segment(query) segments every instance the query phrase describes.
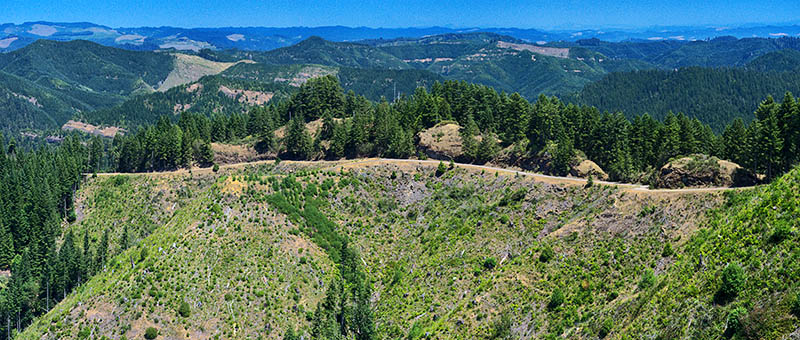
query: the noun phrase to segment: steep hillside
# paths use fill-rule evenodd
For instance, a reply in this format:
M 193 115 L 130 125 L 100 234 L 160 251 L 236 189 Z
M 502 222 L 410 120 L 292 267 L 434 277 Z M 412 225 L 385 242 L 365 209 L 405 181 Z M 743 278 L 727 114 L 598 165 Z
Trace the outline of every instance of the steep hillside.
M 619 111 L 630 117 L 647 113 L 658 119 L 662 119 L 669 111 L 685 113 L 710 125 L 717 132 L 721 132 L 724 127 L 736 118 L 742 118 L 745 122 L 754 119 L 753 113 L 761 99 L 769 95 L 781 99 L 786 91 L 797 93 L 800 89 L 800 74 L 793 72 L 762 72 L 751 70 L 731 68 L 708 68 L 692 67 L 671 71 L 649 70 L 645 71 L 614 73 L 607 75 L 600 81 L 587 85 L 578 95 L 577 102 L 598 107 L 600 110 Z
M 60 42 L 41 40 L 22 49 L 0 56 L 0 70 L 24 78 L 44 87 L 74 98 L 93 108 L 100 108 L 118 104 L 133 94 L 151 92 L 163 82 L 172 69 L 174 57 L 170 55 L 147 52 L 136 52 L 107 47 L 86 41 Z
M 268 103 L 275 99 L 286 98 L 294 89 L 282 84 L 256 82 L 227 78 L 218 75 L 202 77 L 199 81 L 190 84 L 178 86 L 164 92 L 157 92 L 132 98 L 119 105 L 106 109 L 81 114 L 79 117 L 91 123 L 99 124 L 118 125 L 131 128 L 136 127 L 141 124 L 156 122 L 161 115 L 172 116 L 186 111 L 200 113 L 205 115 L 241 113 L 248 111 L 251 107 Z
M 4 103 L 0 117 L 2 130 L 16 133 L 22 129 L 46 130 L 58 128 L 76 115 L 117 105 L 136 95 L 150 93 L 166 79 L 173 68 L 175 58 L 171 55 L 148 52 L 135 52 L 107 47 L 85 41 L 60 42 L 41 40 L 8 54 L 0 54 L 0 101 Z
M 78 221 L 67 227 L 77 236 L 89 231 L 92 250 L 107 227 L 113 244 L 109 253 L 115 254 L 101 272 L 20 335 L 22 339 L 77 338 L 85 335 L 140 338 L 149 326 L 158 331 L 159 337 L 204 339 L 242 337 L 282 338 L 288 331 L 307 337 L 323 334 L 327 312 L 360 317 L 344 328 L 351 339 L 355 325 L 374 325 L 374 338 L 603 338 L 622 339 L 648 336 L 722 338 L 730 310 L 739 310 L 743 326 L 760 316 L 773 315 L 763 333 L 744 333 L 771 340 L 792 331 L 799 322 L 787 313 L 794 298 L 793 222 L 798 216 L 798 170 L 767 188 L 728 194 L 636 194 L 605 186 L 582 187 L 548 184 L 505 175 L 407 164 L 369 166 L 356 163 L 282 164 L 226 169 L 218 176 L 209 170 L 162 175 L 114 176 L 91 179 L 78 194 Z M 363 274 L 371 294 L 369 314 L 349 314 L 363 306 L 349 288 L 337 292 L 338 278 L 354 268 Z M 742 265 L 746 281 L 725 304 L 714 303 L 723 267 L 730 261 Z M 128 251 L 116 245 L 126 231 L 130 241 Z M 339 299 L 354 309 L 331 307 L 330 302 Z M 356 263 L 342 262 L 345 254 L 355 254 Z M 768 259 L 784 259 L 763 268 Z M 741 332 L 760 331 L 747 325 Z
M 174 54 L 175 60 L 173 69 L 166 78 L 160 84 L 157 89 L 159 91 L 165 91 L 177 86 L 186 84 L 197 81 L 204 76 L 211 75 L 215 75 L 220 73 L 237 64 L 233 62 L 216 62 L 208 60 L 198 56 L 183 54 Z
M 379 101 L 383 96 L 389 100 L 396 94 L 411 94 L 419 85 L 428 87 L 437 81 L 442 82 L 444 78 L 434 73 L 423 70 L 407 70 L 367 69 L 300 64 L 290 65 L 276 65 L 257 63 L 241 63 L 223 72 L 224 77 L 269 83 L 285 84 L 294 87 L 298 87 L 311 78 L 333 74 L 338 77 L 343 88 L 347 91 L 351 90 L 374 101 Z
M 89 110 L 86 105 L 71 98 L 62 96 L 56 92 L 37 85 L 25 79 L 0 71 L 0 130 L 12 134 L 24 129 L 32 129 L 36 130 L 56 128 L 65 122 L 76 113 L 82 110 Z
M 800 51 L 792 49 L 787 49 L 769 53 L 761 56 L 748 63 L 747 69 L 750 69 L 765 72 L 773 71 L 776 72 L 795 72 L 800 71 Z

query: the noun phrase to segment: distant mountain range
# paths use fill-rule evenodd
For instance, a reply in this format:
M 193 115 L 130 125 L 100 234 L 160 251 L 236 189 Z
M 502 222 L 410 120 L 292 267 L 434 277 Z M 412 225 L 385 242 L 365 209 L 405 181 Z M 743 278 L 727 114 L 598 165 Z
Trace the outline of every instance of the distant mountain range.
M 486 85 L 507 93 L 517 92 L 532 101 L 541 94 L 560 96 L 569 102 L 594 105 L 602 110 L 621 110 L 630 116 L 648 112 L 659 119 L 671 110 L 699 118 L 719 131 L 734 118 L 751 119 L 754 103 L 768 95 L 782 97 L 784 90 L 799 93 L 800 37 L 738 39 L 730 36 L 692 42 L 675 40 L 607 42 L 596 38 L 538 44 L 517 37 L 489 32 L 431 34 L 416 38 L 366 39 L 355 42 L 339 42 L 313 36 L 292 45 L 265 51 L 236 48 L 177 51 L 173 49 L 135 51 L 84 40 L 58 41 L 39 39 L 23 48 L 0 54 L 0 131 L 43 130 L 58 128 L 71 118 L 98 124 L 112 124 L 130 128 L 153 121 L 162 115 L 174 115 L 186 111 L 208 114 L 229 114 L 243 112 L 253 106 L 288 97 L 308 78 L 330 74 L 337 76 L 344 87 L 375 101 L 410 94 L 419 86 L 431 87 L 434 83 L 450 80 Z M 29 27 L 34 33 L 60 39 L 69 36 L 40 25 Z M 94 29 L 83 38 L 112 33 L 118 31 Z M 71 24 L 72 35 L 85 24 Z
M 39 39 L 46 39 L 62 41 L 79 40 L 88 40 L 108 46 L 137 50 L 173 49 L 182 50 L 218 49 L 269 50 L 292 45 L 313 36 L 336 42 L 404 38 L 415 38 L 452 33 L 487 32 L 510 36 L 528 42 L 544 43 L 559 41 L 574 41 L 594 38 L 606 41 L 652 41 L 669 40 L 682 41 L 701 40 L 724 36 L 731 36 L 739 38 L 754 37 L 774 38 L 786 36 L 800 37 L 800 25 L 757 25 L 734 27 L 711 27 L 707 26 L 687 27 L 663 27 L 636 29 L 582 30 L 546 30 L 511 28 L 464 28 L 460 29 L 443 27 L 415 28 L 379 28 L 334 26 L 326 27 L 298 27 L 276 28 L 272 27 L 208 28 L 145 27 L 115 28 L 89 23 L 30 22 L 21 24 L 0 24 L 0 52 L 9 51 L 21 48 Z

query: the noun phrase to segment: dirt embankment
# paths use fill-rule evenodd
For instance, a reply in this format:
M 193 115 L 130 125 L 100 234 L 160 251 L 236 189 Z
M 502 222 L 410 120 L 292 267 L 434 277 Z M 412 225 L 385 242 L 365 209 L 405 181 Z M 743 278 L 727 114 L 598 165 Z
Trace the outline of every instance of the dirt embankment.
M 701 154 L 696 154 L 686 157 L 679 158 L 671 161 L 662 167 L 657 174 L 656 187 L 661 188 L 709 187 L 733 187 L 750 186 L 758 183 L 758 177 L 737 164 L 727 161 Z
M 462 158 L 464 154 L 462 146 L 462 139 L 460 133 L 461 128 L 458 124 L 452 123 L 447 123 L 438 125 L 432 128 L 421 131 L 418 135 L 419 141 L 419 148 L 430 158 L 434 159 L 447 160 L 451 159 L 458 160 Z M 481 137 L 476 135 L 476 141 L 480 143 Z

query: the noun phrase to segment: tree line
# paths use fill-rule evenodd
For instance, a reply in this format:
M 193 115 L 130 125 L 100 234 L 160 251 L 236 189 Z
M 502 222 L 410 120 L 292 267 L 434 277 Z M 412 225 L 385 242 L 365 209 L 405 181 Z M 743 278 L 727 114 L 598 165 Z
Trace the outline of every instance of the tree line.
M 33 318 L 46 312 L 78 285 L 86 280 L 95 268 L 96 258 L 88 255 L 88 235 L 84 235 L 84 248 L 77 247 L 78 240 L 70 233 L 62 238 L 61 221 L 74 221 L 76 217 L 73 208 L 73 196 L 82 181 L 82 174 L 89 165 L 88 150 L 76 136 L 67 137 L 59 147 L 43 146 L 28 150 L 19 147 L 13 139 L 6 145 L 6 138 L 0 137 L 0 270 L 10 270 L 10 278 L 0 292 L 0 337 L 6 338 L 19 331 L 31 322 Z M 57 240 L 63 240 L 59 246 Z
M 685 114 L 668 111 L 662 120 L 645 114 L 628 118 L 622 113 L 602 112 L 593 106 L 569 104 L 555 97 L 541 96 L 531 103 L 518 94 L 499 93 L 490 87 L 454 81 L 433 84 L 429 90 L 419 86 L 411 96 L 402 96 L 391 102 L 384 100 L 373 102 L 351 91 L 345 92 L 334 75 L 309 80 L 287 100 L 255 108 L 244 114 L 206 116 L 198 113 L 182 113 L 176 124 L 164 117 L 157 124 L 114 141 L 118 171 L 148 171 L 174 168 L 196 163 L 210 165 L 214 158 L 208 142 L 242 141 L 249 135 L 257 140 L 256 149 L 261 152 L 270 152 L 287 159 L 331 159 L 369 157 L 406 158 L 419 156 L 415 137 L 421 131 L 452 120 L 460 125 L 463 150 L 462 162 L 482 163 L 493 160 L 501 149 L 507 150 L 505 162 L 521 162 L 546 155 L 553 159 L 553 173 L 565 175 L 579 151 L 609 173 L 612 180 L 631 182 L 646 181 L 646 177 L 675 157 L 700 153 L 730 160 L 771 179 L 796 164 L 800 125 L 800 108 L 791 94 L 787 93 L 781 104 L 769 97 L 758 107 L 750 124 L 738 118 L 725 127 L 723 134 L 715 134 L 711 126 Z

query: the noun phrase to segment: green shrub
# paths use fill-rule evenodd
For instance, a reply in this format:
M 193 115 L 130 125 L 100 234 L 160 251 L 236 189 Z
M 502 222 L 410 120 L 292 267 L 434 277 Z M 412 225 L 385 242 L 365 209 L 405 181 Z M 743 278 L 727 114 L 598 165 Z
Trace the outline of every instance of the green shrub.
M 550 247 L 545 247 L 541 252 L 539 257 L 539 261 L 544 263 L 548 262 L 552 259 L 553 259 L 555 255 L 553 249 Z
M 183 317 L 187 317 L 190 316 L 191 310 L 190 311 L 190 306 L 187 302 L 183 301 L 180 305 L 178 310 L 179 314 Z
M 437 167 L 435 175 L 438 177 L 442 176 L 447 170 L 447 168 L 444 164 L 444 163 L 440 161 L 438 166 Z
M 796 317 L 800 318 L 800 292 L 798 292 L 791 306 L 791 311 Z
M 638 285 L 639 289 L 645 289 L 651 287 L 655 282 L 655 276 L 653 270 L 648 268 L 644 272 Z
M 156 339 L 159 333 L 157 329 L 153 327 L 148 327 L 145 332 L 145 336 L 144 334 L 145 339 L 151 340 Z
M 598 329 L 597 333 L 600 338 L 604 338 L 610 333 L 613 328 L 613 320 L 610 318 L 606 318 L 602 323 Z
M 788 225 L 784 224 L 779 224 L 781 225 L 776 226 L 773 232 L 770 236 L 770 242 L 777 244 L 787 239 L 791 236 L 791 230 Z
M 717 300 L 721 302 L 730 300 L 736 297 L 743 288 L 745 283 L 745 274 L 743 269 L 738 264 L 732 263 L 725 267 L 722 273 L 722 282 L 717 295 Z
M 664 248 L 662 252 L 662 257 L 671 257 L 673 254 L 674 256 L 674 251 L 671 245 L 671 243 L 667 242 L 664 247 Z
M 217 172 L 218 172 L 220 168 L 218 164 L 215 163 L 212 168 L 212 171 L 216 173 Z
M 299 337 L 296 333 L 293 327 L 289 327 L 285 332 L 283 338 L 283 340 L 299 340 Z
M 728 313 L 726 321 L 726 327 L 725 334 L 729 337 L 742 331 L 743 325 L 742 321 L 747 312 L 743 307 L 738 307 L 731 310 Z
M 508 314 L 504 313 L 502 316 L 493 323 L 492 333 L 488 339 L 511 339 L 511 320 Z
M 486 258 L 485 258 L 483 263 L 483 267 L 489 270 L 491 270 L 495 268 L 497 264 L 497 262 L 495 258 L 493 257 L 488 257 Z
M 499 206 L 507 206 L 519 202 L 523 200 L 527 194 L 527 188 L 520 188 L 512 192 L 506 192 L 504 196 L 498 203 Z
M 565 298 L 563 293 L 560 288 L 556 288 L 551 295 L 548 305 L 548 309 L 553 310 L 557 309 L 557 308 L 563 304 Z

